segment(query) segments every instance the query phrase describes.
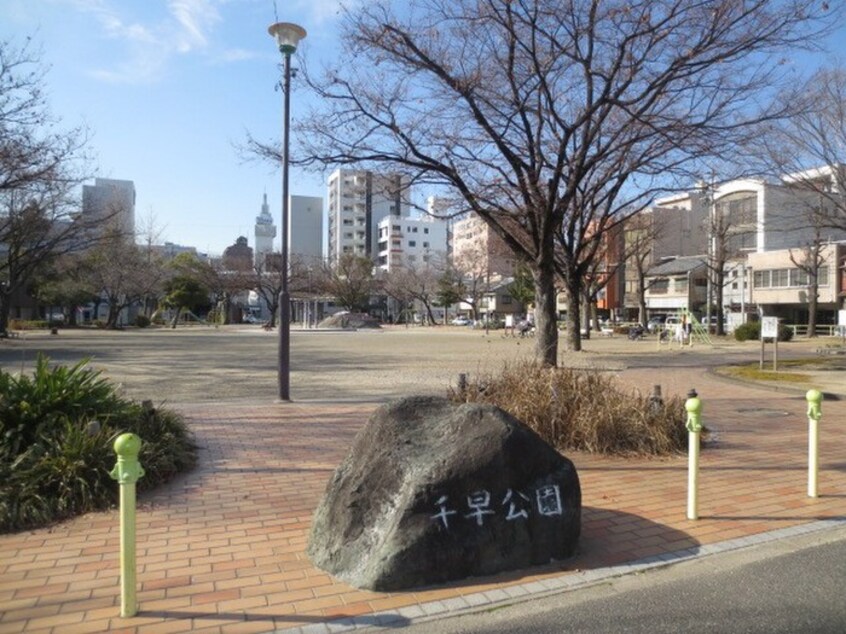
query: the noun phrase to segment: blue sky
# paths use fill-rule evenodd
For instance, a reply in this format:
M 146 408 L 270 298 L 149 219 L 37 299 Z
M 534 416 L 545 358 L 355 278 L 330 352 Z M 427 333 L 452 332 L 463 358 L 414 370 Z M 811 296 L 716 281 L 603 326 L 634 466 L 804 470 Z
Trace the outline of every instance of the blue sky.
M 161 233 L 160 239 L 196 247 L 201 251 L 219 254 L 241 234 L 253 242 L 253 226 L 265 191 L 278 226 L 281 201 L 281 171 L 266 163 L 246 162 L 234 147 L 245 139 L 247 129 L 264 141 L 281 137 L 282 93 L 273 89 L 280 77 L 280 56 L 266 28 L 275 21 L 275 3 L 280 21 L 298 22 L 309 32 L 301 47 L 311 66 L 342 53 L 337 36 L 338 4 L 367 0 L 241 0 L 0 0 L 0 39 L 32 37 L 43 50 L 43 59 L 51 68 L 46 80 L 52 109 L 69 126 L 86 123 L 93 133 L 91 148 L 97 158 L 96 176 L 134 180 L 137 193 L 136 219 L 139 226 L 151 217 Z M 325 176 L 291 171 L 291 193 L 325 197 Z M 292 98 L 293 117 L 304 110 L 304 93 L 295 89 Z M 846 51 L 846 31 L 842 30 L 831 39 L 835 51 Z M 818 60 L 804 56 L 799 64 L 814 64 Z
M 52 111 L 68 126 L 85 123 L 93 133 L 91 148 L 96 156 L 96 176 L 134 180 L 137 194 L 136 220 L 139 225 L 152 215 L 164 240 L 198 247 L 201 251 L 220 253 L 241 234 L 253 241 L 253 226 L 265 191 L 278 226 L 281 210 L 281 171 L 266 163 L 246 162 L 233 146 L 244 141 L 248 129 L 261 140 L 281 137 L 282 93 L 273 88 L 280 78 L 280 56 L 266 28 L 275 21 L 273 0 L 0 0 L 0 38 L 21 42 L 32 35 L 50 69 L 46 82 Z M 334 55 L 338 0 L 277 0 L 280 21 L 296 21 L 309 31 L 301 50 Z M 324 177 L 291 171 L 291 193 L 325 196 Z M 295 88 L 292 108 L 296 116 L 297 92 Z

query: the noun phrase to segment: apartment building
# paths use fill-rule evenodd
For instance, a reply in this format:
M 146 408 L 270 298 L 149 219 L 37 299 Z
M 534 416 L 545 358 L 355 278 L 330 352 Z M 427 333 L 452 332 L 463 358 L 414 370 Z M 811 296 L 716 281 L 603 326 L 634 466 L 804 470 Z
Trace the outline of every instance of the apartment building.
M 488 224 L 475 214 L 471 214 L 453 223 L 452 248 L 452 262 L 456 269 L 464 275 L 474 277 L 483 277 L 491 281 L 513 276 L 515 263 L 514 255 L 501 238 L 491 230 Z
M 406 218 L 410 211 L 410 196 L 409 185 L 400 174 L 379 174 L 364 170 L 337 169 L 328 178 L 328 257 L 331 262 L 337 262 L 343 255 L 352 254 L 376 259 L 379 236 L 379 224 L 385 217 Z
M 378 226 L 378 247 L 377 266 L 382 270 L 389 272 L 399 267 L 413 268 L 430 264 L 441 267 L 447 262 L 448 242 L 447 222 L 432 217 L 408 218 L 389 216 L 382 219 Z

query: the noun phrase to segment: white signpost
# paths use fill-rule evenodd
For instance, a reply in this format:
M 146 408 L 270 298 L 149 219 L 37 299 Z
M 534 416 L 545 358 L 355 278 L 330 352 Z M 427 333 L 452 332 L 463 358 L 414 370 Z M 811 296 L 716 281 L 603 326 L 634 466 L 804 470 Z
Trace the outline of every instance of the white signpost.
M 762 317 L 761 322 L 761 345 L 760 368 L 762 371 L 764 367 L 765 345 L 765 339 L 772 339 L 774 344 L 773 371 L 777 372 L 778 350 L 778 317 Z

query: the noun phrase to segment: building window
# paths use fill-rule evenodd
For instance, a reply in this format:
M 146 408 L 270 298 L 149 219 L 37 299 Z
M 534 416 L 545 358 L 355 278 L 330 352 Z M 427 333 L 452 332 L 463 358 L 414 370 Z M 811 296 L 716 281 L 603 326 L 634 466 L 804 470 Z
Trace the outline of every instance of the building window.
M 771 272 L 771 283 L 772 287 L 789 287 L 789 269 L 776 269 Z
M 424 228 L 424 234 L 428 234 L 429 233 L 429 229 L 428 228 Z
M 819 286 L 827 286 L 829 283 L 829 267 L 820 267 L 818 271 L 818 276 L 817 282 Z
M 393 239 L 392 241 L 392 245 L 395 247 L 401 247 L 402 243 L 401 240 L 397 239 Z
M 511 305 L 512 303 L 512 297 L 508 295 L 505 295 L 501 297 L 501 304 L 504 305 Z
M 793 286 L 803 287 L 808 285 L 809 280 L 807 271 L 800 269 L 791 269 L 790 272 L 790 285 Z
M 669 279 L 665 278 L 661 279 L 656 279 L 650 287 L 649 291 L 654 294 L 667 294 L 669 287 Z
M 770 287 L 770 270 L 759 270 L 754 272 L 753 281 L 753 288 L 766 288 Z
M 688 279 L 685 277 L 678 277 L 674 279 L 674 286 L 675 292 L 679 293 L 688 292 Z
M 412 240 L 411 239 L 408 243 L 408 246 L 411 247 L 415 247 L 416 245 L 416 241 Z
M 430 242 L 423 242 L 423 246 L 424 248 L 428 248 L 430 246 L 429 243 Z

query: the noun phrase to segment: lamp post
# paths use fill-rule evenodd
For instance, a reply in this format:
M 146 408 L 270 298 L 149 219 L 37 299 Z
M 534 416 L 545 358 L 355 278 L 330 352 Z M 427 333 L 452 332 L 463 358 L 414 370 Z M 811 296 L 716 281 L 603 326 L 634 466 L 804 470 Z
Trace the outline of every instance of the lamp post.
M 289 222 L 288 178 L 289 166 L 289 137 L 291 70 L 291 56 L 296 50 L 299 41 L 306 36 L 306 31 L 301 27 L 292 23 L 279 22 L 270 26 L 267 31 L 276 41 L 284 60 L 284 70 L 283 91 L 284 99 L 283 122 L 282 208 L 282 220 L 281 235 L 282 239 L 281 262 L 282 283 L 278 301 L 279 321 L 278 382 L 278 400 L 283 401 L 290 401 L 290 306 L 288 286 L 288 244 Z

